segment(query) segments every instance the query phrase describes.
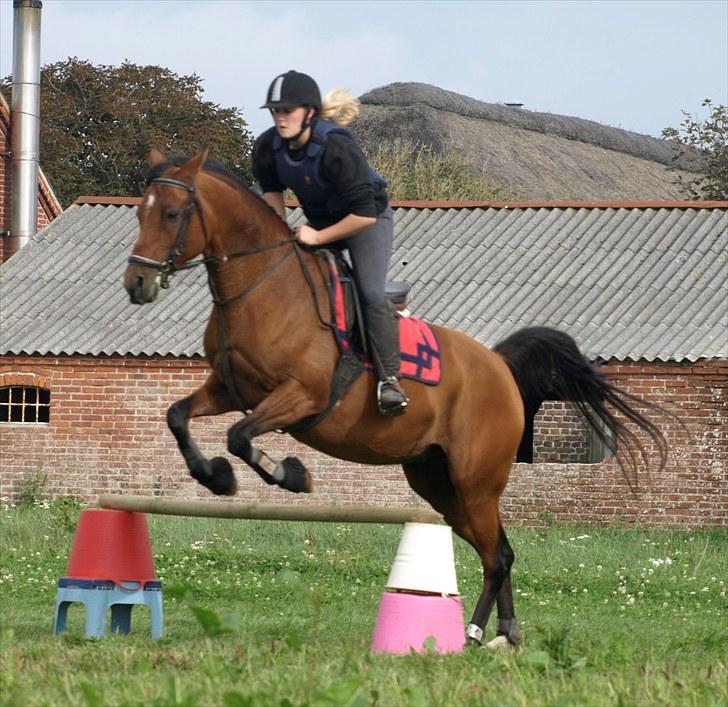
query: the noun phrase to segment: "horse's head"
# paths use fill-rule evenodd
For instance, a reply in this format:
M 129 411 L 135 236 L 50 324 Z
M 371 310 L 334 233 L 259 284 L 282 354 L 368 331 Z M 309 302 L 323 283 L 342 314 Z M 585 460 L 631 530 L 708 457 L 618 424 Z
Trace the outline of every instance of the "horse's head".
M 149 162 L 152 169 L 143 200 L 137 211 L 139 223 L 139 234 L 124 274 L 124 284 L 132 303 L 141 304 L 155 301 L 160 287 L 167 287 L 167 278 L 186 262 L 205 251 L 207 240 L 205 226 L 196 196 L 195 179 L 207 156 L 207 150 L 180 165 L 168 163 L 160 152 L 152 150 L 149 156 Z

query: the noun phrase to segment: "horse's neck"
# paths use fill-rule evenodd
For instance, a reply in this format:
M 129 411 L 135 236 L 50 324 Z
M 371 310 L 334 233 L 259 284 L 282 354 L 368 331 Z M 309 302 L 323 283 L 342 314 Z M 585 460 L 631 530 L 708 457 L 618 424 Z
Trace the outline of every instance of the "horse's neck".
M 218 222 L 215 249 L 219 251 L 217 255 L 233 256 L 221 266 L 216 267 L 213 275 L 218 296 L 224 300 L 239 296 L 241 292 L 259 283 L 254 289 L 261 289 L 261 297 L 267 294 L 266 280 L 278 283 L 278 287 L 271 299 L 282 316 L 300 310 L 302 298 L 311 307 L 313 294 L 309 288 L 312 284 L 316 290 L 321 287 L 320 278 L 314 277 L 306 278 L 303 272 L 313 273 L 317 267 L 317 258 L 310 253 L 302 251 L 294 252 L 294 245 L 286 243 L 291 240 L 290 229 L 267 203 L 253 194 L 234 190 L 234 199 L 228 201 L 226 218 L 222 210 L 218 209 L 216 215 Z M 252 289 L 249 296 L 251 316 L 255 315 L 257 298 Z M 262 252 L 240 256 L 234 254 L 252 248 L 260 248 Z M 279 243 L 284 245 L 267 248 Z M 321 297 L 320 291 L 315 297 Z
M 290 230 L 271 207 L 258 196 L 230 187 L 231 191 L 233 208 L 228 207 L 230 214 L 221 224 L 222 247 L 229 253 L 243 248 L 258 247 L 264 247 L 290 238 Z

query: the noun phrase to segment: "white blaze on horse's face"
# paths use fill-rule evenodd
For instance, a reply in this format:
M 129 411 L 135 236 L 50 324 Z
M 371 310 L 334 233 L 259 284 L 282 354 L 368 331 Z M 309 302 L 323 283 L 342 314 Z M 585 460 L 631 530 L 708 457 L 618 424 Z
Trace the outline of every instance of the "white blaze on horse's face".
M 146 209 L 151 209 L 153 206 L 155 202 L 155 195 L 150 193 L 145 201 L 143 205 Z

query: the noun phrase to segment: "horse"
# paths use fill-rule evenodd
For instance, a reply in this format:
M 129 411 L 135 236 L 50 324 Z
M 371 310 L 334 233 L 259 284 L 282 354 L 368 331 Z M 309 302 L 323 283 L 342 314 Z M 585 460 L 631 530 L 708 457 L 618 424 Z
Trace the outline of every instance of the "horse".
M 512 599 L 511 570 L 515 557 L 499 516 L 499 503 L 527 425 L 544 399 L 574 400 L 596 435 L 609 444 L 630 450 L 624 463 L 634 468 L 649 461 L 637 433 L 645 433 L 657 447 L 661 469 L 666 463 L 666 441 L 658 427 L 636 408 L 646 403 L 614 386 L 587 360 L 569 334 L 544 327 L 521 329 L 490 349 L 460 332 L 433 325 L 441 350 L 442 381 L 434 387 L 403 380 L 410 403 L 406 415 L 386 418 L 377 411 L 374 376 L 367 372 L 355 378 L 341 398 L 332 405 L 332 381 L 341 355 L 327 319 L 329 293 L 320 258 L 309 248 L 299 245 L 288 226 L 261 198 L 205 152 L 171 161 L 152 149 L 148 183 L 137 212 L 139 232 L 124 274 L 124 283 L 132 304 L 151 303 L 176 271 L 201 265 L 206 268 L 214 304 L 204 336 L 204 348 L 211 370 L 205 383 L 189 396 L 170 405 L 166 421 L 192 476 L 215 494 L 235 494 L 237 480 L 226 457 L 205 458 L 188 431 L 191 418 L 239 411 L 245 414 L 227 430 L 227 451 L 250 466 L 267 482 L 295 492 L 311 492 L 311 473 L 293 456 L 277 462 L 252 444 L 255 437 L 274 430 L 288 430 L 295 439 L 327 455 L 369 465 L 401 465 L 408 484 L 480 555 L 484 585 L 465 633 L 470 643 L 481 645 L 492 610 L 497 605 L 496 643 L 516 647 L 522 639 Z

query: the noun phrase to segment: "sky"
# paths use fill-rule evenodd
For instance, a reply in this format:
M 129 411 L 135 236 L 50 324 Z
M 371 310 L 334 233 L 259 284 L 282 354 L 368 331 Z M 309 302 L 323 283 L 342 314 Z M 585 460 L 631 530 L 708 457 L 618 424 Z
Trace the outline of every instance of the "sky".
M 525 109 L 577 117 L 657 137 L 666 126 L 679 127 L 685 110 L 696 119 L 708 116 L 702 100 L 709 97 L 716 104 L 728 104 L 728 0 L 538 1 L 400 1 L 248 2 L 240 0 L 42 0 L 41 64 L 48 64 L 74 56 L 97 64 L 118 65 L 125 61 L 163 66 L 182 76 L 195 73 L 203 79 L 204 98 L 225 107 L 239 107 L 252 132 L 258 134 L 271 125 L 268 113 L 260 108 L 272 78 L 292 68 L 313 75 L 323 91 L 346 86 L 356 95 L 393 82 L 422 82 L 490 103 L 522 102 Z M 13 0 L 0 0 L 0 77 L 12 73 Z

